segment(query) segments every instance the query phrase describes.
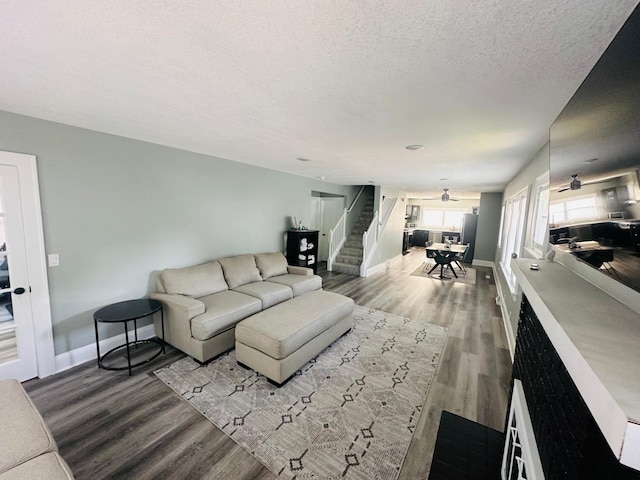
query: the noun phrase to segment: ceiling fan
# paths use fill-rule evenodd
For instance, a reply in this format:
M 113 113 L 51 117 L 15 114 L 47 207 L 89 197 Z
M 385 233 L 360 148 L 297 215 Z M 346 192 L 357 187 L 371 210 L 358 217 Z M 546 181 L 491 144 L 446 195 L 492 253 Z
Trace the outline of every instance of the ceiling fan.
M 578 174 L 571 175 L 572 180 L 567 187 L 562 188 L 558 190 L 558 193 L 563 192 L 569 190 L 579 190 L 583 186 L 596 184 L 600 183 L 604 183 L 608 180 L 602 180 L 587 182 L 582 182 L 577 178 Z
M 444 192 L 440 197 L 439 199 L 443 202 L 453 201 L 457 201 L 459 200 L 455 198 L 451 198 L 448 192 L 450 190 L 447 188 L 443 188 Z M 426 200 L 438 200 L 437 196 L 436 198 L 429 198 Z

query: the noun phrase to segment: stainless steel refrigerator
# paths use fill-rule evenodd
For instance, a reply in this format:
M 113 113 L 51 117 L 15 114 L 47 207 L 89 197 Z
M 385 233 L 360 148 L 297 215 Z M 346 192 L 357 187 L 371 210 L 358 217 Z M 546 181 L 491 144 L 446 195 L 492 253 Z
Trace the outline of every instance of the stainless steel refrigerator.
M 469 247 L 463 258 L 463 262 L 468 263 L 472 263 L 474 252 L 476 233 L 477 229 L 478 215 L 472 214 L 464 214 L 461 226 L 461 243 L 465 245 L 469 243 Z

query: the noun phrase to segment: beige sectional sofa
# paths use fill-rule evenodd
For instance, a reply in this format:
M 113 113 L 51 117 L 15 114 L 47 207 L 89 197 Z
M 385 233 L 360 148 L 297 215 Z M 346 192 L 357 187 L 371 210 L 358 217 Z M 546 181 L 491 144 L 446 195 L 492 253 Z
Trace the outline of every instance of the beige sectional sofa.
M 0 480 L 66 480 L 74 478 L 68 466 L 58 453 L 57 446 L 50 432 L 36 408 L 19 382 L 15 380 L 0 381 Z
M 150 297 L 162 301 L 165 322 L 164 337 L 166 342 L 179 349 L 201 362 L 205 362 L 222 353 L 233 348 L 235 343 L 235 327 L 238 322 L 254 314 L 308 292 L 322 289 L 322 280 L 309 268 L 289 266 L 283 254 L 279 252 L 251 254 L 223 258 L 199 265 L 176 269 L 165 269 L 157 277 L 157 291 Z M 157 317 L 154 321 L 157 337 L 162 337 L 161 321 Z

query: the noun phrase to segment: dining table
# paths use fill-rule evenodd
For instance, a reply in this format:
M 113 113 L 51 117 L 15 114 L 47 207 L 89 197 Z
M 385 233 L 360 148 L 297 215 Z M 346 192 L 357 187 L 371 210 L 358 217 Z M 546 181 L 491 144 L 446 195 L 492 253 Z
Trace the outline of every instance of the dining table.
M 447 243 L 440 243 L 434 242 L 426 246 L 427 254 L 432 251 L 435 264 L 428 273 L 429 275 L 440 265 L 440 274 L 436 277 L 442 280 L 449 279 L 451 278 L 444 275 L 445 268 L 448 267 L 456 278 L 458 277 L 451 264 L 454 263 L 464 272 L 464 268 L 462 266 L 457 260 L 458 256 L 462 256 L 465 252 L 468 245 Z
M 566 251 L 581 259 L 595 268 L 600 268 L 604 262 L 612 262 L 614 259 L 614 255 L 615 247 L 603 245 L 596 241 L 583 241 L 579 242 L 574 242 L 556 245 L 556 247 L 562 251 Z

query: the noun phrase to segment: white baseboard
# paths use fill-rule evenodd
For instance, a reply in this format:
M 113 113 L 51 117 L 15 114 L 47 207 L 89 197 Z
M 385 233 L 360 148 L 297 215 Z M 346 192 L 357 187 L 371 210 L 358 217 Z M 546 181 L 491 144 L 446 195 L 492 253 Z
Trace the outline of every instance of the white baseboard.
M 472 262 L 472 266 L 490 267 L 491 268 L 495 269 L 495 262 L 491 261 L 483 260 L 478 260 L 474 259 Z
M 55 372 L 58 373 L 86 362 L 97 359 L 97 352 L 95 342 L 55 356 Z M 116 347 L 125 343 L 125 335 L 123 333 L 100 341 L 100 350 L 102 354 Z M 138 339 L 148 339 L 155 336 L 154 324 L 150 324 L 143 327 L 138 328 Z M 130 331 L 130 340 L 134 332 Z
M 388 267 L 393 263 L 400 261 L 404 257 L 400 254 L 390 259 L 388 259 L 381 263 L 372 267 L 367 268 L 365 272 L 364 277 L 368 277 L 372 275 L 380 272 L 384 270 Z
M 387 267 L 387 263 L 383 262 L 379 264 L 372 267 L 367 268 L 365 272 L 364 277 L 367 277 L 385 270 Z

